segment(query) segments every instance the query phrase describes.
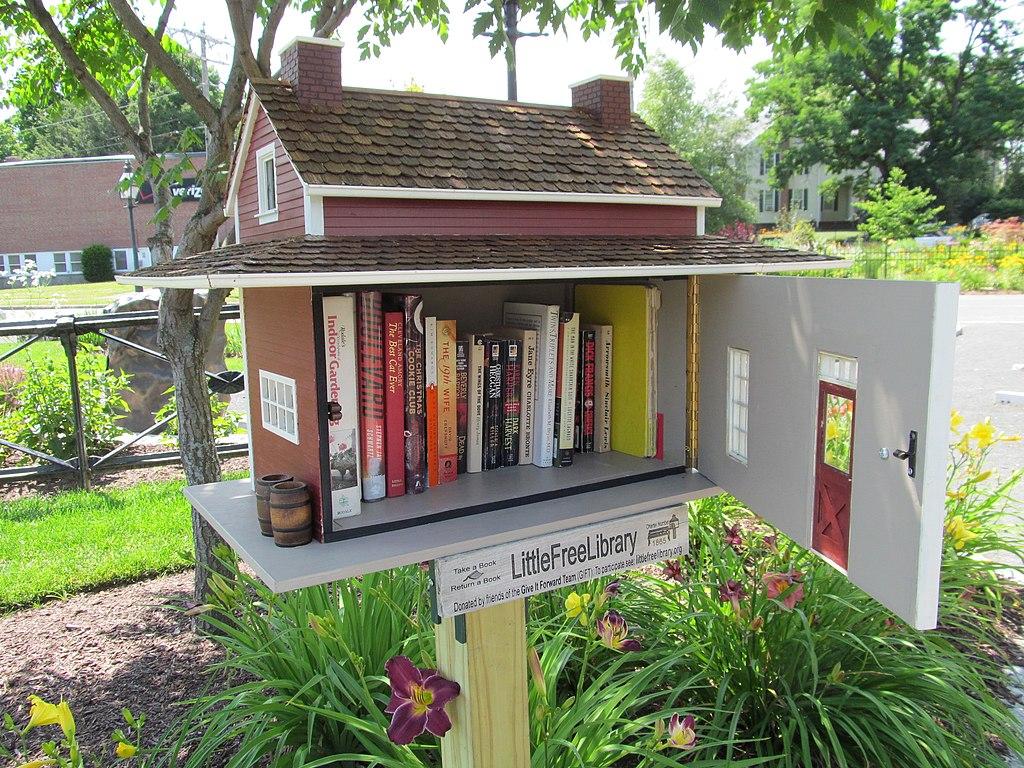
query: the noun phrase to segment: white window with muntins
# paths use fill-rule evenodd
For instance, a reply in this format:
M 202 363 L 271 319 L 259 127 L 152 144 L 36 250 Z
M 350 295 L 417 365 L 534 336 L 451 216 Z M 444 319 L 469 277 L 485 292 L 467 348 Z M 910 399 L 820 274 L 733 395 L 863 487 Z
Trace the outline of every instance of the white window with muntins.
M 727 449 L 729 456 L 743 464 L 747 464 L 749 393 L 749 351 L 730 347 L 728 353 L 727 431 L 728 438 Z
M 3 262 L 2 267 L 5 272 L 10 273 L 23 267 L 23 258 L 22 254 L 8 254 L 3 256 Z
M 116 272 L 127 272 L 130 268 L 129 253 L 129 249 L 113 249 L 113 257 L 114 267 Z
M 818 352 L 818 371 L 820 380 L 827 381 L 853 389 L 857 388 L 858 363 L 856 358 L 836 354 L 829 352 Z
M 295 380 L 260 369 L 259 374 L 262 426 L 269 431 L 297 444 L 299 443 L 297 420 L 296 389 Z
M 779 190 L 775 189 L 764 189 L 759 191 L 759 212 L 776 212 L 779 208 Z
M 81 251 L 75 251 L 71 252 L 55 252 L 53 255 L 54 271 L 59 274 L 75 274 L 81 272 Z
M 276 221 L 278 217 L 276 162 L 276 145 L 272 143 L 257 150 L 256 155 L 258 190 L 258 202 L 259 208 L 257 216 L 261 224 Z

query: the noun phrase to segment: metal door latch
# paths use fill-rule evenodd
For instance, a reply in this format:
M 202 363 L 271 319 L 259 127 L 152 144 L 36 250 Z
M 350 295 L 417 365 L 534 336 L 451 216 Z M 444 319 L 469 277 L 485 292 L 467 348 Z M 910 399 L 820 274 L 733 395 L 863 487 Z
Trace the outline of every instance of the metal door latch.
M 908 447 L 906 450 L 898 449 L 892 449 L 892 456 L 900 460 L 904 460 L 908 462 L 907 471 L 908 476 L 912 478 L 916 475 L 917 432 L 912 430 L 909 434 L 908 443 Z

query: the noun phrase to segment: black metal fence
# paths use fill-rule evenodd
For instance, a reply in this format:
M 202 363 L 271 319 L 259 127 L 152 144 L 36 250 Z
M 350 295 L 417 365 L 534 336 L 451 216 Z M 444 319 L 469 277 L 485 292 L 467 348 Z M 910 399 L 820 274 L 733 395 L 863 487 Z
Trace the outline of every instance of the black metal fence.
M 77 359 L 80 337 L 85 334 L 96 334 L 111 342 L 123 345 L 143 354 L 167 361 L 166 357 L 160 352 L 117 335 L 119 329 L 156 325 L 159 316 L 156 310 L 83 316 L 63 316 L 41 320 L 0 324 L 0 338 L 15 338 L 21 340 L 0 356 L 0 364 L 41 340 L 55 339 L 60 342 L 67 362 L 74 428 L 75 454 L 69 457 L 58 457 L 32 447 L 0 439 L 0 446 L 39 460 L 36 464 L 0 468 L 0 483 L 4 483 L 46 476 L 74 474 L 82 488 L 89 489 L 93 474 L 121 470 L 129 468 L 172 464 L 180 461 L 179 451 L 171 450 L 141 454 L 125 454 L 126 450 L 147 436 L 161 431 L 177 414 L 173 413 L 161 419 L 147 429 L 101 455 L 95 456 L 89 454 L 86 436 L 86 426 L 81 401 Z M 212 394 L 231 394 L 241 391 L 244 385 L 243 374 L 234 371 L 214 372 L 206 371 Z M 247 442 L 218 443 L 217 452 L 222 457 L 247 455 Z M 222 320 L 238 319 L 239 315 L 238 305 L 226 305 L 219 314 Z

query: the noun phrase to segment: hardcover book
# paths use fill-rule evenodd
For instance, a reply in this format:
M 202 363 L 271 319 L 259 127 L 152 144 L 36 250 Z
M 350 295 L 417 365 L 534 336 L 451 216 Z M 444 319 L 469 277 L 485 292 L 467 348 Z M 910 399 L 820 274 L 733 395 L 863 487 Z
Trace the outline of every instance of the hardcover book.
M 359 420 L 357 365 L 357 339 L 356 298 L 352 293 L 338 296 L 325 296 L 322 301 L 325 354 L 325 375 L 328 412 L 326 423 L 328 446 L 332 519 L 329 527 L 326 520 L 322 521 L 324 534 L 338 530 L 343 519 L 360 513 Z
M 592 330 L 595 334 L 595 373 L 594 418 L 595 425 L 594 444 L 594 452 L 606 452 L 611 450 L 611 419 L 613 330 L 611 325 L 591 325 L 582 326 L 587 330 Z
M 467 433 L 469 408 L 468 404 L 469 382 L 469 342 L 459 339 L 456 343 L 456 422 L 457 444 L 457 474 L 467 473 L 468 460 L 467 451 Z
M 385 428 L 384 343 L 381 293 L 376 291 L 364 291 L 359 293 L 357 302 L 359 395 L 360 403 L 360 456 L 362 495 L 364 501 L 370 502 L 382 499 L 386 496 L 385 459 Z
M 576 443 L 576 450 L 582 453 L 594 452 L 595 408 L 596 333 L 591 329 L 581 329 L 577 386 Z
M 456 322 L 452 320 L 438 320 L 436 324 L 437 408 L 437 459 L 439 484 L 456 481 L 458 454 L 457 425 L 456 339 Z
M 486 355 L 486 335 L 474 334 L 467 337 L 469 358 L 468 375 L 469 388 L 467 398 L 468 411 L 467 430 L 467 472 L 475 473 L 483 470 L 484 416 L 486 397 L 486 380 L 487 376 Z
M 502 447 L 502 431 L 504 420 L 502 401 L 504 391 L 502 378 L 503 364 L 503 346 L 500 340 L 490 338 L 485 342 L 486 358 L 486 392 L 484 413 L 483 466 L 486 471 L 501 467 Z
M 558 340 L 559 336 L 559 306 L 553 305 L 507 302 L 503 306 L 503 325 L 537 331 L 538 336 L 536 402 L 533 419 L 533 463 L 538 466 L 551 466 L 554 453 L 555 396 Z
M 437 318 L 432 316 L 425 317 L 424 348 L 425 402 L 426 422 L 426 455 L 428 487 L 435 487 L 440 484 L 438 456 L 438 410 L 437 387 Z
M 564 312 L 560 314 L 559 326 L 558 359 L 559 377 L 556 383 L 557 423 L 554 463 L 559 466 L 571 466 L 573 461 L 576 401 L 576 385 L 579 348 L 579 313 Z
M 385 452 L 386 492 L 388 497 L 402 496 L 406 492 L 405 469 L 405 392 L 404 333 L 403 312 L 399 311 L 384 312 L 385 348 Z
M 503 327 L 496 330 L 499 335 L 520 341 L 521 385 L 519 389 L 520 405 L 519 464 L 534 464 L 535 427 L 537 382 L 539 373 L 538 364 L 538 336 L 537 331 L 510 327 Z
M 393 299 L 403 312 L 405 379 L 405 481 L 407 493 L 421 493 L 426 489 L 425 422 L 424 327 L 422 297 L 413 293 L 385 297 L 386 307 L 388 301 Z
M 502 339 L 503 360 L 502 382 L 503 392 L 503 403 L 502 448 L 501 465 L 506 467 L 519 465 L 520 409 L 520 395 L 521 377 L 520 342 L 515 339 Z

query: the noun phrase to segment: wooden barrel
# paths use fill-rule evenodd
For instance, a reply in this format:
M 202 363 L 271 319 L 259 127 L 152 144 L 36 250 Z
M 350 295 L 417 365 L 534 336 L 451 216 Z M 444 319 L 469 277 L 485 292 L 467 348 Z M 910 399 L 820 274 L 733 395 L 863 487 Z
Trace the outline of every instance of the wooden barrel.
M 262 535 L 269 537 L 273 535 L 269 504 L 270 487 L 278 483 L 294 480 L 293 476 L 285 474 L 267 474 L 256 479 L 255 486 L 257 516 Z
M 274 540 L 278 546 L 287 547 L 297 546 L 309 543 L 312 537 L 312 510 L 308 488 L 305 483 L 292 480 L 278 483 L 271 487 L 269 503 Z

